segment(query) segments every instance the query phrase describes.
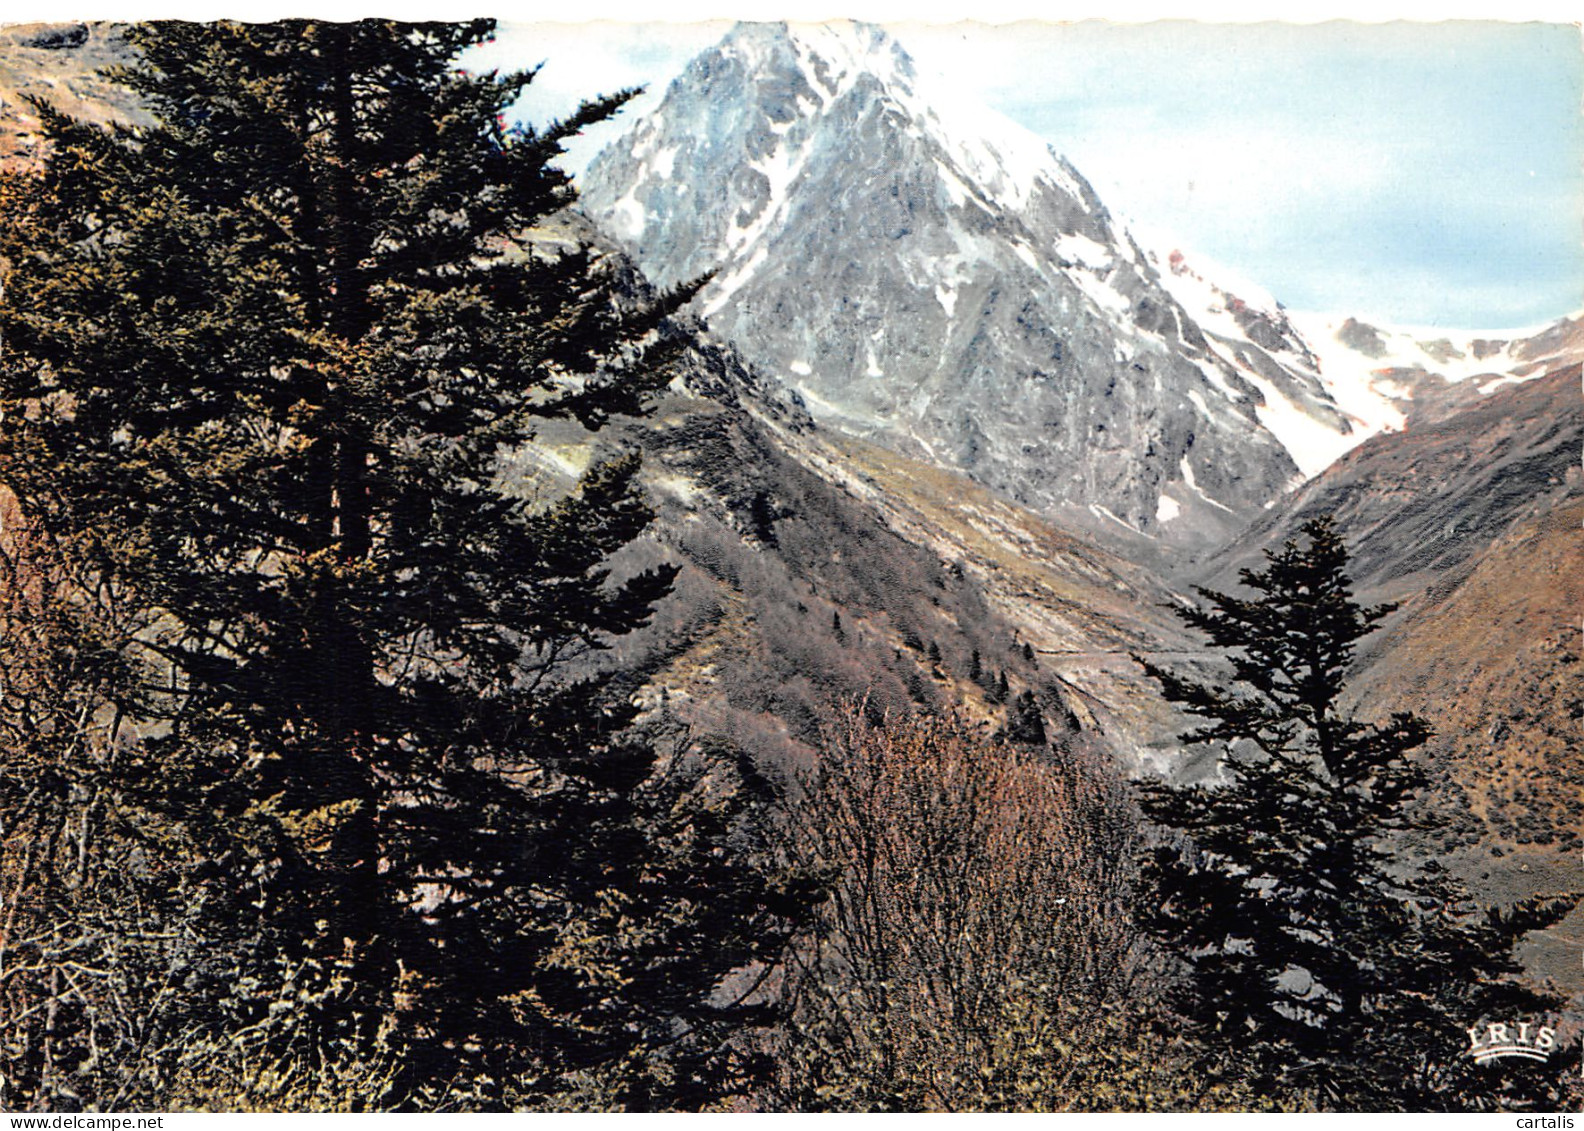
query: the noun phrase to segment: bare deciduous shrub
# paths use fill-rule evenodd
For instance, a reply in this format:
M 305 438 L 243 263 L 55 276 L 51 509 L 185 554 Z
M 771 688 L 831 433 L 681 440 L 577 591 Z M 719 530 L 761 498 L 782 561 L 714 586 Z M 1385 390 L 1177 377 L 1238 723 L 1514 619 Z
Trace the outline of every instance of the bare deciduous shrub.
M 827 893 L 815 926 L 790 958 L 786 988 L 791 1004 L 781 1105 L 804 1108 L 966 1110 L 1167 1107 L 1193 1105 L 1190 1083 L 1171 1077 L 1169 1042 L 1146 1022 L 1152 980 L 1127 909 L 1137 824 L 1115 771 L 1082 750 L 1059 753 L 990 740 L 955 720 L 940 716 L 871 717 L 857 704 L 839 714 L 788 828 L 787 852 L 795 864 L 823 879 Z
M 143 1100 L 160 1061 L 176 1043 L 169 1009 L 186 967 L 181 922 L 185 888 L 167 869 L 168 860 L 181 854 L 179 831 L 154 819 L 144 800 L 126 786 L 138 776 L 127 768 L 137 709 L 155 675 L 129 657 L 137 628 L 110 580 L 82 577 L 67 548 L 40 537 L 7 499 L 0 538 L 0 1108 L 10 1111 L 115 1107 Z

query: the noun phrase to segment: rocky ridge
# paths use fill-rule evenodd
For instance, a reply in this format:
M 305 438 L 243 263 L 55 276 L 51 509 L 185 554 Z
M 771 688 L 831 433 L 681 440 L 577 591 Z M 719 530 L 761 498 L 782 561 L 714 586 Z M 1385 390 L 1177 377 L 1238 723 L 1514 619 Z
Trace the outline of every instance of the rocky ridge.
M 585 178 L 584 207 L 659 282 L 673 282 L 715 268 L 717 276 L 699 299 L 701 314 L 758 366 L 797 392 L 820 422 L 972 477 L 1015 503 L 1112 537 L 1207 545 L 1221 539 L 1316 468 L 1300 443 L 1310 432 L 1345 436 L 1355 428 L 1319 379 L 1315 359 L 1279 309 L 1259 310 L 1191 279 L 1180 258 L 1149 253 L 1114 219 L 1079 172 L 1040 140 L 994 114 L 931 95 L 900 45 L 879 28 L 836 22 L 812 26 L 744 24 L 690 64 L 657 107 L 596 159 Z

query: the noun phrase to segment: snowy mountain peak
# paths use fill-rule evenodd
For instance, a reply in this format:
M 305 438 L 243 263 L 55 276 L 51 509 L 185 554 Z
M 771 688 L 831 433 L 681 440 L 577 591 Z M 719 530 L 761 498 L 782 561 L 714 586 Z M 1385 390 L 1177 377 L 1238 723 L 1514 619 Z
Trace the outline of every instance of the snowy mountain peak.
M 756 238 L 771 232 L 817 141 L 826 152 L 837 135 L 880 122 L 887 131 L 912 133 L 936 152 L 943 188 L 959 206 L 1024 208 L 1037 188 L 1053 188 L 1104 223 L 1103 209 L 1085 181 L 1039 137 L 990 111 L 960 106 L 921 82 L 910 57 L 890 35 L 875 25 L 846 21 L 821 23 L 744 23 L 735 26 L 715 47 L 696 57 L 668 89 L 665 100 L 604 154 L 588 175 L 594 206 L 614 234 L 636 248 L 645 244 L 649 220 L 675 205 L 664 190 L 678 159 L 735 160 L 727 195 L 738 208 L 696 233 L 704 239 L 686 264 L 666 261 L 663 267 L 702 270 L 740 253 L 751 255 Z M 601 198 L 610 167 L 627 159 L 629 192 L 613 202 Z M 1075 232 L 1096 227 L 1092 222 L 1069 225 Z
M 1015 501 L 1123 537 L 1213 542 L 1329 459 L 1350 426 L 1316 377 L 1314 360 L 1276 305 L 1248 302 L 1143 250 L 1113 219 L 1083 177 L 1040 138 L 988 110 L 932 90 L 891 35 L 868 24 L 742 24 L 688 65 L 658 105 L 596 159 L 584 179 L 583 206 L 663 285 L 715 271 L 698 301 L 701 312 L 763 372 L 798 393 L 818 419 L 970 475 Z
M 716 69 L 738 67 L 761 87 L 781 87 L 806 104 L 796 109 L 814 114 L 843 97 L 857 82 L 864 81 L 908 92 L 916 78 L 912 61 L 893 38 L 877 25 L 847 20 L 835 20 L 822 23 L 772 22 L 738 23 L 712 50 L 697 57 L 676 83 L 684 87 L 704 81 Z
M 810 84 L 831 99 L 837 98 L 856 81 L 865 77 L 884 85 L 909 90 L 916 77 L 912 60 L 895 40 L 878 25 L 846 20 L 834 20 L 821 23 L 739 24 L 723 45 L 729 51 L 734 40 L 774 40 L 790 47 Z

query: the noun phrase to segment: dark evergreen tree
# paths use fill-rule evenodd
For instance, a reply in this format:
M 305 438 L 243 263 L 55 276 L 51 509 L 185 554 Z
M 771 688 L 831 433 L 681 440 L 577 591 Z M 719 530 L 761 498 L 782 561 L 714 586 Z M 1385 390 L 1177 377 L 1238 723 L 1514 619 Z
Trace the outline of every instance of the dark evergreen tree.
M 1033 692 L 1026 689 L 1018 695 L 1009 708 L 1004 737 L 1010 741 L 1027 745 L 1044 746 L 1048 740 L 1042 711 Z
M 722 1038 L 757 1012 L 716 994 L 722 977 L 777 950 L 782 936 L 770 891 L 729 842 L 744 835 L 748 796 L 685 750 L 663 755 L 631 735 L 630 688 L 598 661 L 611 640 L 644 625 L 675 574 L 669 566 L 616 579 L 606 561 L 649 523 L 634 451 L 609 453 L 563 499 L 532 506 L 503 482 L 501 455 L 533 441 L 536 421 L 558 416 L 596 431 L 615 414 L 632 414 L 673 375 L 665 319 L 694 289 L 642 301 L 617 293 L 618 272 L 591 249 L 514 243 L 574 199 L 568 178 L 552 165 L 566 137 L 616 111 L 630 91 L 596 101 L 543 132 L 505 127 L 505 112 L 532 75 L 466 75 L 455 56 L 493 25 L 291 21 L 272 25 L 151 23 L 128 33 L 141 61 L 120 75 L 156 116 L 154 127 L 107 131 L 40 109 L 52 155 L 42 176 L 4 217 L 0 474 L 41 529 L 91 547 L 92 581 L 158 614 L 137 645 L 164 683 L 169 710 L 139 720 L 173 820 L 187 819 L 204 845 L 212 958 L 201 1020 L 285 1032 L 296 1049 L 395 1042 L 408 1088 L 464 1077 L 489 1101 L 515 1087 L 530 1096 L 620 1065 L 615 1104 L 700 1105 L 734 1085 Z
M 1222 783 L 1184 786 L 1151 783 L 1142 791 L 1146 815 L 1181 836 L 1147 855 L 1144 876 L 1154 892 L 1153 932 L 1189 971 L 1178 1005 L 1198 1040 L 1243 1071 L 1255 1091 L 1296 1103 L 1346 1109 L 1451 1109 L 1554 1104 L 1566 1066 L 1512 1059 L 1482 1068 L 1467 1057 L 1470 1026 L 1523 1019 L 1535 1026 L 1560 999 L 1523 983 L 1513 949 L 1528 931 L 1557 922 L 1578 900 L 1573 895 L 1529 899 L 1506 911 L 1474 907 L 1464 886 L 1435 861 L 1414 857 L 1407 804 L 1427 786 L 1427 769 L 1416 753 L 1431 732 L 1422 719 L 1404 712 L 1379 725 L 1352 720 L 1338 705 L 1356 642 L 1379 624 L 1393 606 L 1361 607 L 1349 589 L 1346 548 L 1329 518 L 1305 523 L 1302 538 L 1268 554 L 1266 569 L 1242 571 L 1249 598 L 1200 589 L 1210 607 L 1185 611 L 1182 618 L 1226 652 L 1232 678 L 1209 681 L 1140 662 L 1176 704 L 1207 722 L 1183 738 L 1222 750 Z

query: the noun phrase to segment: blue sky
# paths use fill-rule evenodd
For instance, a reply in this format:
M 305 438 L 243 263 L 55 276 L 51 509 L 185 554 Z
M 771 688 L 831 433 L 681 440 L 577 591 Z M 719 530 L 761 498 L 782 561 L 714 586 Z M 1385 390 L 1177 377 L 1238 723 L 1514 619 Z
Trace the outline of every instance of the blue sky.
M 1482 21 L 1406 24 L 1015 23 L 1006 25 L 887 23 L 922 69 L 1041 134 L 1083 171 L 1116 214 L 1258 283 L 1293 309 L 1349 313 L 1412 325 L 1498 329 L 1538 324 L 1584 307 L 1584 55 L 1576 25 Z M 474 65 L 506 67 L 546 62 L 524 111 L 531 120 L 568 111 L 582 95 L 647 82 L 654 100 L 689 57 L 723 35 L 726 23 L 532 25 L 513 21 Z M 579 165 L 615 131 L 606 126 L 570 156 Z
M 1584 306 L 1584 58 L 1578 29 L 1561 25 L 1475 23 L 1210 26 L 1181 22 L 1134 25 L 1021 26 L 1006 68 L 987 68 L 983 99 L 1046 137 L 1085 171 L 1116 209 L 1173 231 L 1185 242 L 1260 282 L 1293 308 L 1358 311 L 1402 322 L 1503 327 L 1540 321 Z M 1025 82 L 1005 82 L 1014 58 L 1039 58 Z

